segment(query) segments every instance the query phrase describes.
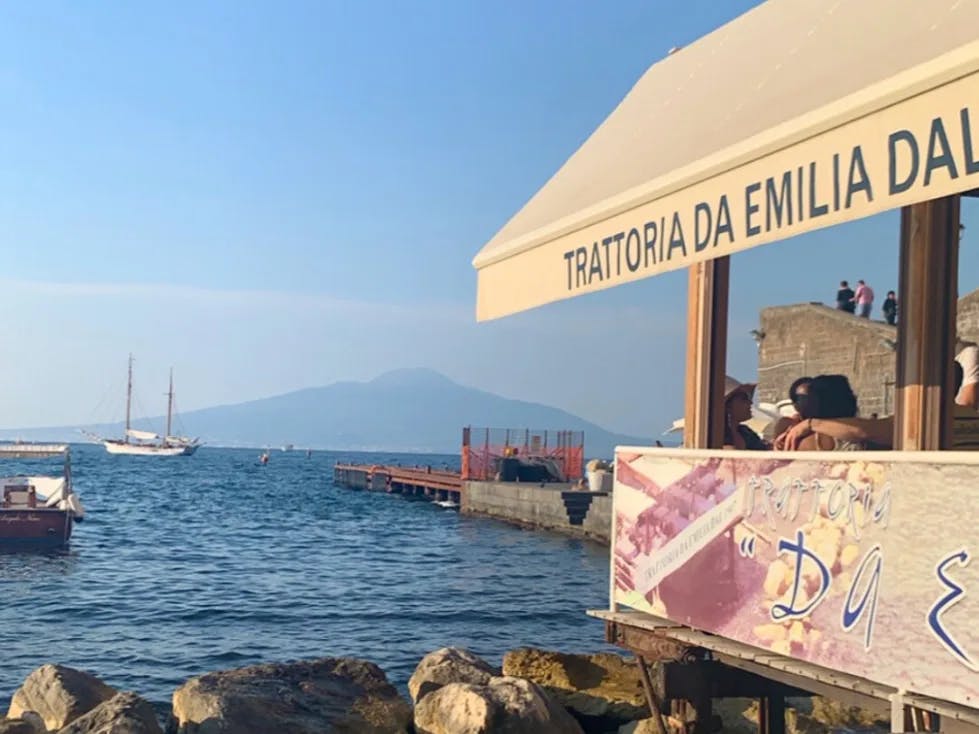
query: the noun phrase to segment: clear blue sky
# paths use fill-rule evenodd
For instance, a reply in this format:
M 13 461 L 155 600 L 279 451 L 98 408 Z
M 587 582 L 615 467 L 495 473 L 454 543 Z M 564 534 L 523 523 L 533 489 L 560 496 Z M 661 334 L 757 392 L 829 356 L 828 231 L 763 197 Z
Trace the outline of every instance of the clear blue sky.
M 342 379 L 368 379 L 390 368 L 430 366 L 467 385 L 564 407 L 613 429 L 648 435 L 661 431 L 681 410 L 685 275 L 676 273 L 487 324 L 475 324 L 473 255 L 552 174 L 614 107 L 649 65 L 751 7 L 753 2 L 702 0 L 623 1 L 609 6 L 576 0 L 562 3 L 328 2 L 21 3 L 0 5 L 0 233 L 4 255 L 0 283 L 5 358 L 0 366 L 0 425 L 11 427 L 111 420 L 102 402 L 121 403 L 127 352 L 137 353 L 137 392 L 148 413 L 162 410 L 166 367 L 175 366 L 182 409 L 246 400 Z M 839 278 L 865 278 L 881 292 L 896 285 L 897 217 L 894 213 L 735 256 L 729 372 L 752 377 L 756 353 L 748 332 L 765 304 L 831 299 Z M 967 234 L 963 250 L 963 285 L 969 290 L 976 263 Z

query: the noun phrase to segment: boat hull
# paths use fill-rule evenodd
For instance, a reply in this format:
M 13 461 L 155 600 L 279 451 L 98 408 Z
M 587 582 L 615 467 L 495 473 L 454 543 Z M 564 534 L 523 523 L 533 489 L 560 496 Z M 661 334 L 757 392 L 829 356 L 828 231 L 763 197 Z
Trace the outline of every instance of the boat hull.
M 159 456 L 175 456 L 192 455 L 196 450 L 197 446 L 162 446 L 144 445 L 106 440 L 103 444 L 108 453 L 120 455 Z
M 0 547 L 19 547 L 52 548 L 62 547 L 68 544 L 72 532 L 73 524 L 72 514 L 64 510 L 41 508 L 22 509 L 18 508 L 2 508 L 0 512 Z

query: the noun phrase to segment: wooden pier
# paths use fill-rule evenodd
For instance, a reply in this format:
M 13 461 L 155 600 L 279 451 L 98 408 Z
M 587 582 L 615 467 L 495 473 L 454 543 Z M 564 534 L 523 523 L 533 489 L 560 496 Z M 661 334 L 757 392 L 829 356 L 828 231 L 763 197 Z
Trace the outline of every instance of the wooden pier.
M 460 473 L 433 469 L 429 467 L 407 467 L 384 465 L 338 464 L 334 468 L 334 485 L 350 488 L 427 497 L 433 501 L 450 502 L 461 505 L 463 480 Z

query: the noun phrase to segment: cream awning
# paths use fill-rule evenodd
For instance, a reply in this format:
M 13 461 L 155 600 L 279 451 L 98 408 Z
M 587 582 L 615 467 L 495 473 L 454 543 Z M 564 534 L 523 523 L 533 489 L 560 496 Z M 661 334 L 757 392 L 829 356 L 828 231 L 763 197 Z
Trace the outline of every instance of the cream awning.
M 808 231 L 908 204 L 979 187 L 979 0 L 771 0 L 652 66 L 604 122 L 539 191 L 482 249 L 473 262 L 478 271 L 477 318 L 485 320 L 642 278 Z

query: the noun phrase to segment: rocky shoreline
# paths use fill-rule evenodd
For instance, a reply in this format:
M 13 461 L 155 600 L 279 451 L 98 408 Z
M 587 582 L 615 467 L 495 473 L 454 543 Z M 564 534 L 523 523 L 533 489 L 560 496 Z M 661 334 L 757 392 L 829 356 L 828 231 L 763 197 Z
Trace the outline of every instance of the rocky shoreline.
M 614 654 L 575 655 L 524 647 L 505 654 L 501 669 L 460 648 L 442 648 L 423 657 L 408 683 L 411 702 L 405 699 L 376 664 L 355 658 L 326 658 L 286 663 L 269 663 L 210 673 L 189 679 L 173 693 L 170 716 L 161 724 L 152 705 L 135 693 L 118 691 L 91 674 L 49 663 L 32 672 L 13 696 L 6 718 L 0 719 L 0 734 L 325 734 L 332 731 L 347 734 L 492 734 L 645 734 L 658 731 L 645 702 L 640 674 L 633 661 Z M 864 728 L 872 724 L 855 711 L 804 700 L 788 712 L 788 731 L 824 732 L 840 728 Z M 723 731 L 757 731 L 757 720 L 749 700 L 718 702 L 719 724 Z M 681 734 L 689 723 L 665 716 L 667 730 Z

